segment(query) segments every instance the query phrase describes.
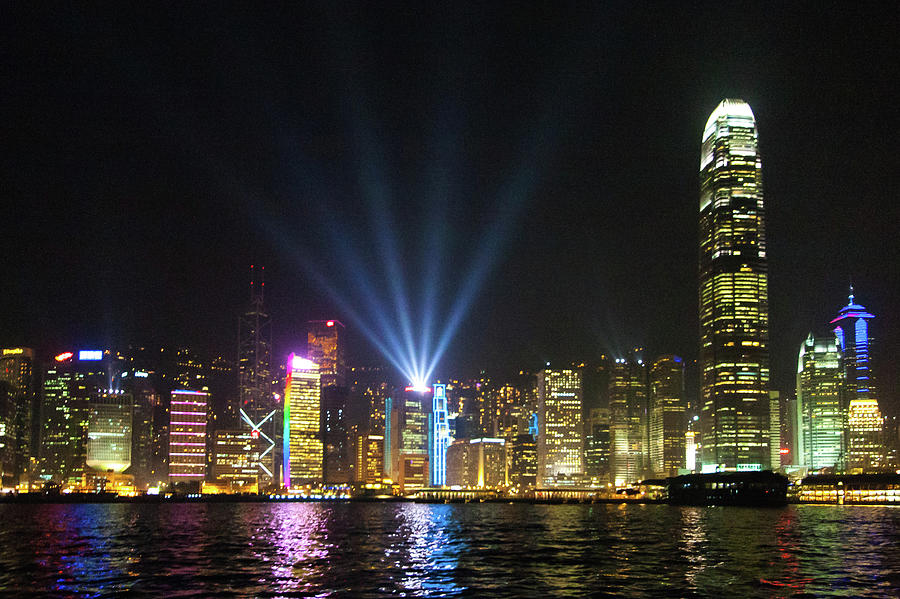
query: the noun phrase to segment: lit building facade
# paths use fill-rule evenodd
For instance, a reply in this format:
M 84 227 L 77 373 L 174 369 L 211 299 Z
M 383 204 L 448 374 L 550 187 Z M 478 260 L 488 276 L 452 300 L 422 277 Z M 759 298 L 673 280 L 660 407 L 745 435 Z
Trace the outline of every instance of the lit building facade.
M 797 378 L 797 404 L 796 408 L 797 426 L 797 452 L 795 464 L 805 466 L 814 471 L 826 468 L 843 468 L 846 439 L 845 435 L 847 413 L 841 402 L 842 372 L 840 366 L 840 357 L 834 336 L 816 338 L 811 332 L 801 346 L 798 359 Z
M 508 477 L 510 485 L 520 489 L 532 488 L 536 486 L 537 482 L 538 463 L 537 456 L 537 445 L 534 434 L 523 433 L 515 436 L 513 440 L 507 444 L 508 460 Z
M 468 488 L 494 488 L 506 485 L 506 455 L 505 440 L 497 438 L 481 438 L 477 439 L 457 439 L 450 444 L 447 453 L 447 471 L 446 484 L 450 486 L 460 486 Z
M 433 384 L 432 412 L 430 416 L 429 443 L 430 452 L 429 459 L 429 466 L 431 481 L 431 486 L 439 487 L 447 484 L 446 471 L 447 451 L 450 440 L 446 391 L 446 384 Z
M 87 432 L 86 466 L 98 472 L 122 473 L 132 465 L 132 415 L 133 405 L 132 396 L 121 391 L 109 391 L 101 394 L 91 400 Z
M 357 442 L 357 481 L 362 483 L 371 484 L 382 482 L 385 470 L 384 447 L 384 435 L 366 434 L 368 435 L 360 435 Z
M 227 484 L 231 492 L 238 492 L 243 491 L 252 492 L 258 490 L 258 472 L 257 465 L 260 448 L 258 438 L 254 438 L 251 431 L 243 429 L 221 429 L 215 432 L 213 467 L 213 477 L 215 481 Z
M 433 395 L 431 388 L 419 388 L 410 386 L 389 399 L 390 411 L 390 421 L 385 435 L 386 457 L 390 457 L 390 479 L 399 484 L 404 494 L 430 485 L 429 459 L 431 451 L 428 443 L 430 414 Z
M 208 412 L 208 393 L 200 391 L 178 389 L 171 392 L 169 428 L 168 476 L 172 483 L 199 481 L 205 480 L 207 458 L 206 454 L 207 446 L 206 431 Z
M 610 468 L 611 435 L 610 430 L 610 412 L 608 408 L 591 408 L 586 422 L 585 441 L 585 473 L 593 479 L 604 480 L 609 478 Z
M 546 369 L 539 372 L 537 377 L 538 397 L 538 484 L 553 485 L 560 479 L 569 479 L 584 474 L 584 445 L 582 407 L 582 380 L 580 371 L 570 369 L 556 370 Z
M 741 100 L 726 99 L 719 104 L 709 117 L 703 133 L 700 163 L 700 211 L 699 304 L 700 338 L 702 463 L 704 471 L 727 470 L 755 470 L 767 467 L 770 461 L 769 424 L 768 275 L 761 168 L 756 122 L 750 106 Z
M 307 357 L 313 362 L 319 365 L 320 370 L 322 387 L 335 386 L 346 386 L 345 332 L 344 324 L 337 320 L 324 320 L 322 321 L 310 321 L 308 325 L 307 348 Z
M 680 356 L 666 355 L 656 359 L 650 367 L 649 374 L 650 407 L 649 420 L 649 449 L 650 469 L 655 476 L 677 476 L 679 469 L 685 468 L 685 434 L 687 430 L 687 418 L 684 397 L 684 365 Z
M 0 354 L 0 404 L 0 444 L 0 467 L 3 471 L 3 485 L 11 485 L 18 484 L 20 478 L 31 471 L 31 459 L 37 456 L 38 437 L 35 433 L 35 414 L 37 406 L 36 375 L 33 349 L 17 347 L 18 348 L 4 348 Z
M 610 433 L 611 450 L 610 467 L 610 481 L 617 485 L 622 485 L 639 481 L 645 472 L 648 444 L 648 400 L 646 376 L 646 368 L 642 362 L 630 359 L 620 358 L 615 361 L 610 370 L 609 389 Z
M 284 475 L 283 479 L 285 487 L 293 487 L 321 483 L 323 479 L 323 447 L 320 428 L 321 406 L 321 380 L 318 364 L 292 353 L 288 360 L 284 404 L 283 458 Z
M 878 402 L 870 368 L 870 342 L 868 323 L 875 316 L 857 303 L 851 286 L 848 303 L 831 322 L 840 358 L 840 367 L 842 376 L 841 399 L 848 412 L 848 432 L 846 469 L 857 472 L 876 471 L 884 468 L 884 420 Z

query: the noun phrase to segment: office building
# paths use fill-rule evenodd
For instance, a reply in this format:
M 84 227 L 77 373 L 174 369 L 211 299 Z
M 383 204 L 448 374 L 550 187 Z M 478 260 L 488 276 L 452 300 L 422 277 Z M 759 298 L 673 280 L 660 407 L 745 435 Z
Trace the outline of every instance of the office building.
M 453 441 L 447 449 L 447 466 L 446 485 L 451 486 L 459 486 L 467 488 L 495 488 L 506 485 L 506 449 L 504 440 L 495 438 L 481 438 L 477 439 L 458 439 Z
M 36 417 L 37 407 L 37 380 L 35 366 L 34 353 L 31 348 L 4 348 L 0 354 L 0 421 L 0 456 L 5 454 L 6 458 L 0 457 L 0 468 L 3 472 L 3 485 L 15 486 L 31 472 L 31 460 L 37 457 L 39 436 L 36 432 L 38 421 Z
M 323 448 L 320 428 L 321 406 L 321 379 L 318 365 L 311 361 L 291 353 L 287 365 L 287 375 L 284 399 L 283 466 L 284 470 L 284 484 L 287 488 L 308 485 L 319 484 L 323 481 Z
M 611 436 L 610 429 L 610 412 L 608 408 L 592 408 L 586 421 L 585 440 L 585 474 L 592 479 L 603 480 L 608 480 L 610 471 Z
M 650 402 L 649 417 L 649 449 L 650 471 L 656 476 L 661 477 L 678 475 L 678 471 L 685 468 L 685 434 L 687 430 L 687 419 L 684 395 L 684 364 L 680 357 L 672 355 L 658 357 L 651 365 L 649 371 L 649 396 Z
M 254 438 L 251 431 L 244 429 L 219 429 L 215 434 L 212 476 L 216 482 L 225 484 L 228 491 L 236 493 L 243 492 L 258 492 L 258 456 L 260 449 L 258 438 Z
M 582 413 L 582 381 L 580 372 L 573 369 L 554 370 L 547 368 L 537 374 L 538 400 L 538 484 L 551 485 L 564 481 L 569 481 L 584 474 L 584 429 Z
M 198 482 L 205 480 L 207 460 L 207 436 L 208 396 L 206 392 L 182 389 L 172 390 L 169 411 L 168 477 L 172 484 Z
M 430 485 L 429 459 L 431 451 L 428 432 L 433 392 L 431 388 L 409 386 L 389 399 L 390 416 L 385 436 L 385 459 L 390 465 L 390 478 L 399 485 L 404 493 L 412 492 Z
M 768 274 L 761 167 L 755 118 L 749 105 L 741 100 L 726 99 L 719 104 L 709 117 L 703 132 L 700 165 L 700 233 L 699 290 L 702 462 L 703 471 L 764 469 L 770 464 L 769 426 Z
M 89 408 L 90 412 L 87 428 L 86 466 L 96 472 L 120 474 L 130 467 L 132 462 L 132 414 L 133 406 L 132 396 L 122 391 L 108 390 L 91 399 Z
M 431 482 L 431 486 L 438 487 L 446 485 L 446 471 L 447 449 L 450 442 L 450 438 L 446 391 L 446 384 L 433 384 L 432 410 L 430 415 L 429 440 L 429 466 Z
M 797 448 L 794 464 L 805 466 L 813 471 L 824 469 L 843 469 L 847 415 L 841 399 L 842 371 L 840 367 L 840 357 L 834 336 L 815 337 L 811 332 L 800 347 L 797 370 L 797 401 L 796 410 L 798 435 L 796 436 Z
M 345 353 L 345 327 L 339 320 L 322 320 L 308 322 L 307 351 L 307 356 L 310 360 L 319 365 L 320 370 L 322 387 L 337 386 L 342 387 L 346 386 L 346 377 L 347 371 Z
M 369 484 L 381 483 L 385 476 L 384 439 L 384 435 L 368 434 L 359 436 L 357 443 L 357 468 L 356 473 L 358 482 Z
M 511 455 L 508 459 L 508 476 L 510 485 L 518 489 L 534 488 L 537 484 L 538 461 L 537 456 L 537 445 L 534 435 L 526 432 L 515 436 L 512 442 L 507 444 L 507 453 Z
M 646 455 L 648 447 L 648 399 L 646 375 L 646 369 L 642 361 L 635 359 L 619 358 L 611 365 L 609 383 L 610 439 L 611 446 L 610 473 L 611 482 L 619 486 L 636 482 L 644 478 L 647 462 Z

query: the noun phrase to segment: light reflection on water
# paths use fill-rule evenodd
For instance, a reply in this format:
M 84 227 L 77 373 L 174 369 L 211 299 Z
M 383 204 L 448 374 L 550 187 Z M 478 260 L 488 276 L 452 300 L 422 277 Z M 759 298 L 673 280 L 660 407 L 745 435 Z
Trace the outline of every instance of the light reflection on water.
M 573 505 L 481 504 L 453 505 L 324 503 L 262 504 L 62 505 L 0 505 L 0 593 L 14 595 L 30 592 L 42 596 L 110 597 L 122 595 L 215 597 L 345 597 L 422 596 L 574 597 L 591 596 L 701 597 L 900 596 L 900 509 L 887 507 L 799 506 L 768 510 L 625 505 Z

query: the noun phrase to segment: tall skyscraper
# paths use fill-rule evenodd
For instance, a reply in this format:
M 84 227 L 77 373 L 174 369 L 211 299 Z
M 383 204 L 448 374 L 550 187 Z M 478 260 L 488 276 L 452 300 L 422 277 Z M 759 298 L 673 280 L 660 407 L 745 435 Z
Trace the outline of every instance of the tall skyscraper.
M 207 452 L 206 430 L 208 411 L 208 394 L 200 391 L 178 389 L 171 392 L 169 432 L 169 478 L 172 483 L 195 482 L 203 481 L 206 474 Z
M 569 369 L 555 370 L 547 368 L 537 374 L 538 396 L 538 484 L 553 485 L 565 479 L 570 479 L 584 474 L 584 431 L 582 411 L 582 380 L 580 371 Z
M 35 361 L 32 348 L 4 348 L 0 354 L 0 405 L 0 438 L 5 439 L 0 441 L 0 466 L 3 470 L 3 484 L 15 485 L 20 482 L 20 478 L 31 470 L 31 460 L 36 457 L 38 445 L 35 430 L 35 414 L 37 405 Z M 5 460 L 2 455 L 8 456 Z
M 121 473 L 131 466 L 132 458 L 132 416 L 133 404 L 131 395 L 120 391 L 107 390 L 91 400 L 87 431 L 86 466 L 100 473 L 112 472 Z
M 703 133 L 700 163 L 700 227 L 699 294 L 701 397 L 702 465 L 704 470 L 752 470 L 766 468 L 770 464 L 769 429 L 768 278 L 761 167 L 755 118 L 749 105 L 741 100 L 726 99 L 719 104 L 709 117 Z
M 798 359 L 797 380 L 797 452 L 794 463 L 805 466 L 812 470 L 843 467 L 845 446 L 846 409 L 842 406 L 840 393 L 842 380 L 838 350 L 834 336 L 817 338 L 811 332 L 801 346 Z
M 840 366 L 842 373 L 842 404 L 847 407 L 849 434 L 847 446 L 847 468 L 854 471 L 868 471 L 879 470 L 884 466 L 883 417 L 877 399 L 870 369 L 868 321 L 875 317 L 862 306 L 855 303 L 855 297 L 851 286 L 848 303 L 831 322 L 840 356 Z
M 666 355 L 656 359 L 650 367 L 649 374 L 650 407 L 649 430 L 650 445 L 649 449 L 650 469 L 656 476 L 676 476 L 679 469 L 685 468 L 685 435 L 687 428 L 686 406 L 684 399 L 684 365 L 680 356 Z
M 406 493 L 428 486 L 430 482 L 429 459 L 430 455 L 429 438 L 429 423 L 433 398 L 433 389 L 409 386 L 390 399 L 389 425 L 385 437 L 385 460 L 390 460 L 390 477 Z
M 319 365 L 322 378 L 322 387 L 335 386 L 346 387 L 346 377 L 347 373 L 345 353 L 345 326 L 337 320 L 323 320 L 308 322 L 307 355 L 310 360 Z
M 271 322 L 263 306 L 265 285 L 264 276 L 265 268 L 261 267 L 258 274 L 251 264 L 250 308 L 239 320 L 238 350 L 239 354 L 238 370 L 240 407 L 238 414 L 242 425 L 252 432 L 254 442 L 259 444 L 258 451 L 253 452 L 258 458 L 259 488 L 263 489 L 276 483 L 277 444 L 280 406 L 276 401 L 272 384 L 273 378 L 271 370 Z
M 446 468 L 447 464 L 447 449 L 450 442 L 450 435 L 448 417 L 446 390 L 446 384 L 433 384 L 432 410 L 430 415 L 429 442 L 430 453 L 429 457 L 431 486 L 441 487 L 447 484 Z
M 585 473 L 593 479 L 608 480 L 610 471 L 611 436 L 610 431 L 610 412 L 608 408 L 592 408 L 586 421 L 585 432 Z
M 648 404 L 646 374 L 646 369 L 642 361 L 620 358 L 615 361 L 610 371 L 609 394 L 611 455 L 611 479 L 614 484 L 621 485 L 637 482 L 644 476 L 647 462 L 648 444 Z
M 320 429 L 321 405 L 321 383 L 318 364 L 292 353 L 288 358 L 286 385 L 284 399 L 283 463 L 285 488 L 321 483 L 323 478 L 323 448 Z

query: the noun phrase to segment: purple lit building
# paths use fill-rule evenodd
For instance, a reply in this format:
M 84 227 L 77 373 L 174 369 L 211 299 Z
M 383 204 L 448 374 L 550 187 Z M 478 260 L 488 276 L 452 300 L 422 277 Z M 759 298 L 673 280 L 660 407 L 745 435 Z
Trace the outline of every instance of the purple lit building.
M 208 394 L 204 392 L 185 390 L 176 390 L 171 393 L 169 440 L 169 482 L 201 481 L 205 478 L 206 462 L 206 438 Z

